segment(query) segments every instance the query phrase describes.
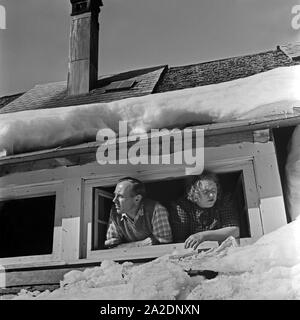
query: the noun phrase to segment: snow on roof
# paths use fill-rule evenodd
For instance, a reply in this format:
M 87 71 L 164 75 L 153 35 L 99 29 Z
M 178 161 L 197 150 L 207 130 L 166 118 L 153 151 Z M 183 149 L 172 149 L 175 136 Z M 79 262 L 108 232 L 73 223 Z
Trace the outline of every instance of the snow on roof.
M 16 112 L 26 110 L 45 108 L 52 108 L 85 104 L 99 102 L 107 102 L 154 93 L 190 88 L 198 86 L 202 86 L 234 80 L 270 70 L 278 67 L 294 65 L 298 63 L 292 60 L 282 46 L 274 50 L 241 56 L 233 57 L 212 61 L 194 64 L 167 68 L 167 66 L 160 66 L 125 72 L 119 74 L 102 76 L 98 81 L 97 88 L 86 94 L 74 96 L 68 96 L 66 93 L 66 81 L 38 85 L 23 95 L 13 103 L 8 100 L 3 99 L 4 108 L 0 109 L 0 113 Z M 111 82 L 129 79 L 136 80 L 137 84 L 133 88 L 119 92 L 105 92 L 105 87 Z M 292 43 L 289 47 L 289 53 L 294 47 Z M 0 106 L 2 99 L 0 98 Z
M 119 121 L 126 121 L 131 132 L 136 133 L 147 132 L 151 129 L 159 129 L 167 127 L 183 126 L 192 123 L 202 124 L 200 123 L 222 122 L 232 120 L 257 118 L 267 115 L 286 113 L 293 113 L 293 107 L 300 107 L 300 66 L 278 68 L 245 78 L 212 85 L 125 99 L 108 103 L 97 103 L 85 105 L 48 109 L 32 110 L 0 115 L 0 150 L 6 150 L 6 154 L 20 153 L 30 150 L 38 150 L 59 146 L 67 140 L 71 144 L 73 138 L 75 144 L 83 141 L 94 141 L 99 129 L 109 128 L 118 133 Z
M 129 132 L 138 134 L 148 132 L 152 129 L 157 129 L 175 127 L 182 127 L 189 124 L 201 124 L 234 120 L 259 118 L 267 115 L 284 114 L 293 114 L 293 107 L 300 107 L 300 65 L 295 66 L 278 68 L 241 79 L 211 85 L 124 99 L 107 103 L 98 103 L 76 106 L 47 109 L 31 110 L 0 115 L 0 152 L 7 155 L 61 146 L 65 142 L 76 144 L 88 141 L 94 141 L 99 129 L 109 128 L 118 134 L 119 122 L 124 121 L 128 123 Z

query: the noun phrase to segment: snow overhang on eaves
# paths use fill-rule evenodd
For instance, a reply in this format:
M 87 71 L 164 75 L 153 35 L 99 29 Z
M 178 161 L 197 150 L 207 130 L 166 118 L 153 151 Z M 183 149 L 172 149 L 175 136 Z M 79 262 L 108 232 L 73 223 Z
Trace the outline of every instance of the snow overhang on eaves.
M 300 124 L 300 110 L 296 109 L 294 114 L 283 114 L 270 116 L 259 119 L 245 120 L 232 121 L 219 123 L 215 123 L 196 126 L 190 126 L 186 128 L 195 129 L 203 129 L 205 138 L 209 137 L 212 139 L 217 138 L 221 135 L 227 135 L 239 133 L 252 132 L 258 130 L 277 128 L 281 127 L 294 126 Z M 8 165 L 14 165 L 20 163 L 31 162 L 40 160 L 55 159 L 59 162 L 58 159 L 63 158 L 67 159 L 69 157 L 82 155 L 95 154 L 100 143 L 95 141 L 67 147 L 56 148 L 31 152 L 13 155 L 0 158 L 0 167 Z M 73 163 L 67 160 L 61 162 L 61 166 L 66 166 L 81 165 L 90 162 L 90 157 L 87 157 L 87 160 L 80 161 Z M 1 169 L 0 171 L 0 176 L 4 174 Z M 36 169 L 42 169 L 37 166 Z
M 50 109 L 32 110 L 10 114 L 1 115 L 0 124 L 3 128 L 0 133 L 0 145 L 4 155 L 20 154 L 26 152 L 50 149 L 56 147 L 60 152 L 68 141 L 68 146 L 95 140 L 96 134 L 107 135 L 100 130 L 111 130 L 121 137 L 126 137 L 129 133 L 133 134 L 166 128 L 186 128 L 187 126 L 199 124 L 198 128 L 204 129 L 207 135 L 218 135 L 228 132 L 249 131 L 268 127 L 273 123 L 278 126 L 280 122 L 300 115 L 295 111 L 300 105 L 300 66 L 293 66 L 280 68 L 245 78 L 218 84 L 124 99 L 108 103 L 99 103 Z M 120 123 L 126 124 L 126 131 L 121 129 Z M 88 148 L 94 144 L 83 145 L 88 152 Z

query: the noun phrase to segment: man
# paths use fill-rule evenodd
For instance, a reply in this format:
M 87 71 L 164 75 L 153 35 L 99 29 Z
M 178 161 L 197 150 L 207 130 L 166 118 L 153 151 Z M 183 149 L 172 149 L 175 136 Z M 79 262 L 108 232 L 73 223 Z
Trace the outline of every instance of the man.
M 144 184 L 140 181 L 130 177 L 120 179 L 115 189 L 113 200 L 114 204 L 111 209 L 109 225 L 107 232 L 105 244 L 106 247 L 113 247 L 115 246 L 124 247 L 143 246 L 168 243 L 172 242 L 172 235 L 171 228 L 169 223 L 167 210 L 161 205 L 158 202 L 145 198 L 146 193 Z M 124 242 L 126 244 L 119 245 Z
M 177 201 L 172 203 L 170 207 L 170 220 L 173 232 L 173 237 L 175 242 L 180 242 L 185 241 L 185 248 L 191 248 L 195 249 L 204 241 L 224 241 L 228 236 L 239 237 L 239 219 L 230 194 L 226 194 L 222 195 L 220 185 L 216 175 L 209 172 L 203 172 L 200 176 L 196 177 L 192 183 L 188 185 L 185 196 L 181 198 Z

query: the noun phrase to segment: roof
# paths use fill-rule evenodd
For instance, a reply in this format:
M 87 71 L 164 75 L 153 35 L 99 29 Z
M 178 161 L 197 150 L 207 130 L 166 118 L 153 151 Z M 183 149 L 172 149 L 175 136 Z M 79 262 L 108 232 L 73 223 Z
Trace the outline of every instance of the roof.
M 33 88 L 25 93 L 0 98 L 0 113 L 7 113 L 30 110 L 71 106 L 101 102 L 107 102 L 156 93 L 202 86 L 224 82 L 246 77 L 282 66 L 291 66 L 300 63 L 297 58 L 300 54 L 300 43 L 278 46 L 275 50 L 235 57 L 183 66 L 169 67 L 165 65 L 125 72 L 119 74 L 102 76 L 98 81 L 97 88 L 85 94 L 71 96 L 67 95 L 67 85 L 66 81 L 57 82 L 37 85 Z M 134 80 L 135 83 L 132 88 L 124 90 L 106 92 L 106 88 L 113 82 L 122 80 Z
M 300 65 L 295 52 L 294 57 L 287 54 L 286 48 L 279 45 L 276 49 L 264 52 L 189 65 L 173 67 L 161 66 L 130 71 L 114 75 L 103 76 L 99 79 L 97 88 L 87 94 L 72 96 L 67 96 L 67 86 L 66 81 L 38 85 L 23 94 L 0 98 L 0 105 L 7 104 L 0 109 L 0 113 L 6 113 L 24 110 L 31 110 L 79 105 L 100 102 L 107 102 L 156 93 L 183 89 L 220 83 L 243 78 L 280 67 L 287 66 Z M 206 135 L 215 135 L 267 128 L 294 125 L 300 123 L 300 113 L 296 112 L 290 116 L 282 114 L 259 119 L 204 125 L 200 127 L 205 129 Z M 107 88 L 113 81 L 134 80 L 136 85 L 126 90 L 105 92 Z M 87 150 L 95 147 L 94 143 L 68 148 L 63 152 L 70 153 L 78 153 L 80 148 Z M 25 154 L 4 157 L 13 164 L 16 159 L 23 162 Z M 52 155 L 45 152 L 46 159 Z M 37 151 L 37 156 L 39 159 L 41 151 Z M 293 47 L 289 45 L 290 53 Z M 0 165 L 5 163 L 1 161 Z
M 8 113 L 29 110 L 62 107 L 94 103 L 99 102 L 109 102 L 122 99 L 146 95 L 150 94 L 154 91 L 155 87 L 166 67 L 167 66 L 159 66 L 155 67 L 149 68 L 120 73 L 120 74 L 104 76 L 99 79 L 97 84 L 97 88 L 86 94 L 76 95 L 67 95 L 67 82 L 65 81 L 37 85 L 33 88 L 6 105 L 0 109 L 0 113 Z M 117 91 L 106 92 L 106 89 L 112 82 L 117 81 L 127 80 L 129 79 L 134 80 L 135 84 L 130 89 Z
M 17 94 L 6 96 L 0 97 L 0 109 L 4 107 L 4 106 L 8 104 L 19 97 L 25 93 L 19 93 Z
M 246 77 L 282 66 L 291 66 L 299 63 L 293 61 L 278 47 L 277 49 L 260 53 L 228 58 L 220 60 L 213 61 L 190 65 L 169 68 L 163 80 L 157 88 L 157 92 L 162 92 L 183 89 L 193 87 L 202 86 L 224 82 Z

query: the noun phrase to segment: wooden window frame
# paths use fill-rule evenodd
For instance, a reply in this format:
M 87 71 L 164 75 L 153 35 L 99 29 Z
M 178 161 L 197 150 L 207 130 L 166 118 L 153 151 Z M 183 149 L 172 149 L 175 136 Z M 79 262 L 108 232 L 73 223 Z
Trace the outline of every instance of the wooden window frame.
M 37 263 L 46 263 L 52 261 L 57 261 L 61 260 L 62 238 L 61 216 L 63 204 L 63 183 L 54 182 L 54 183 L 41 184 L 31 185 L 25 185 L 14 187 L 0 188 L 0 201 L 13 200 L 55 195 L 55 212 L 54 221 L 53 236 L 52 253 L 50 254 L 30 255 L 4 258 L 0 258 L 0 265 L 19 265 Z
M 99 232 L 98 228 L 98 224 L 107 224 L 106 222 L 102 220 L 97 217 L 95 217 L 96 212 L 98 212 L 99 208 L 99 203 L 96 199 L 100 196 L 111 199 L 114 197 L 107 192 L 103 190 L 96 188 L 94 191 L 94 201 L 93 218 L 93 222 L 92 224 L 94 236 L 93 235 L 92 240 L 94 240 L 93 246 L 95 247 L 96 243 L 98 240 L 98 236 Z
M 94 188 L 109 187 L 114 186 L 120 177 L 121 178 L 125 175 L 116 175 L 112 177 L 101 177 L 89 178 L 84 180 L 84 228 L 86 231 L 86 241 L 84 244 L 85 257 L 89 260 L 115 260 L 120 261 L 124 260 L 147 259 L 156 258 L 163 255 L 172 253 L 174 250 L 183 250 L 183 243 L 179 243 L 163 244 L 155 246 L 136 248 L 119 248 L 96 250 L 92 250 L 92 237 L 93 197 Z M 225 173 L 241 171 L 243 178 L 244 194 L 248 209 L 248 215 L 251 237 L 241 239 L 241 245 L 252 243 L 263 234 L 261 222 L 260 211 L 258 207 L 259 199 L 255 181 L 253 157 L 238 160 L 240 161 L 224 160 L 212 161 L 207 168 L 217 173 Z M 184 178 L 191 174 L 199 174 L 203 169 L 195 168 L 192 170 L 179 166 L 164 166 L 154 170 L 145 168 L 142 173 L 134 175 L 145 183 L 168 179 L 173 179 Z M 214 241 L 205 241 L 197 248 L 200 250 L 207 249 L 218 246 L 218 242 Z

